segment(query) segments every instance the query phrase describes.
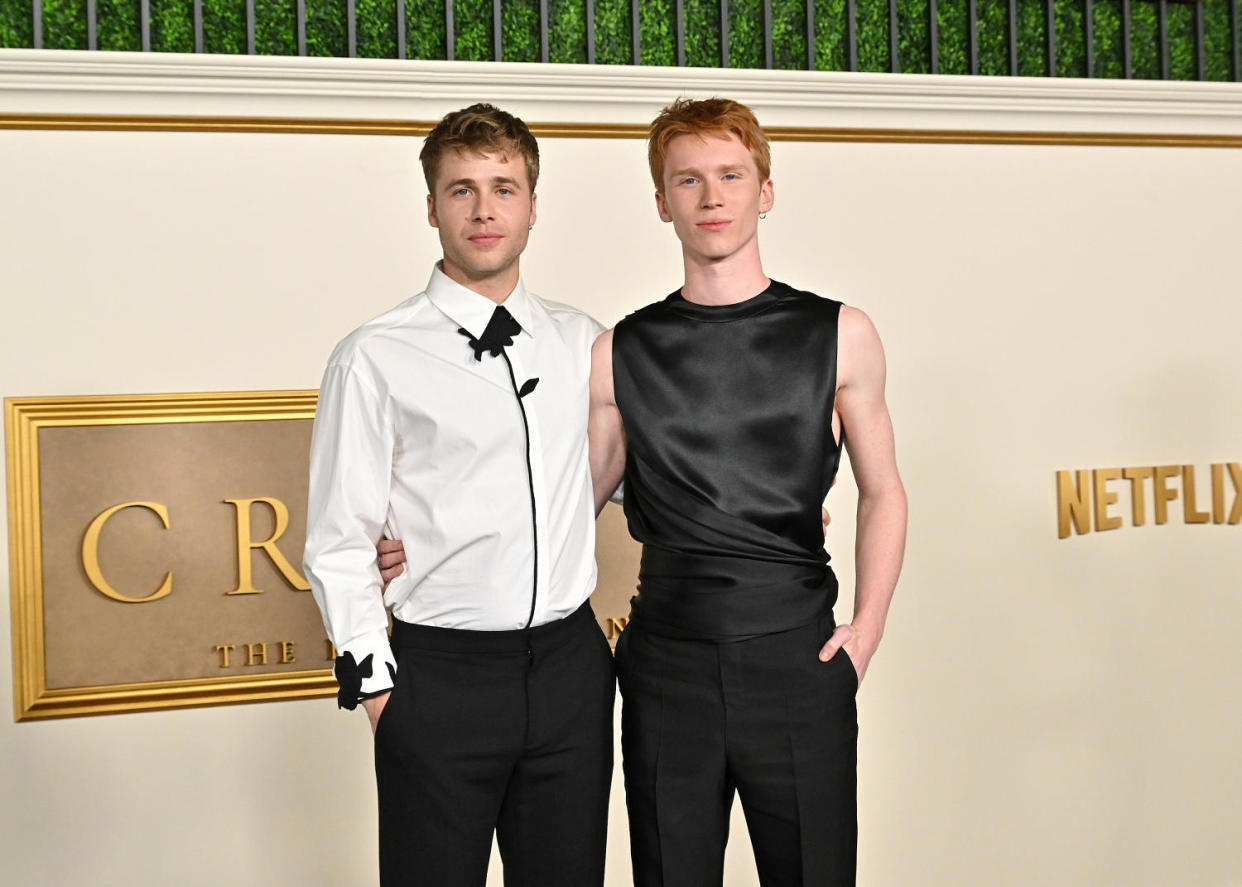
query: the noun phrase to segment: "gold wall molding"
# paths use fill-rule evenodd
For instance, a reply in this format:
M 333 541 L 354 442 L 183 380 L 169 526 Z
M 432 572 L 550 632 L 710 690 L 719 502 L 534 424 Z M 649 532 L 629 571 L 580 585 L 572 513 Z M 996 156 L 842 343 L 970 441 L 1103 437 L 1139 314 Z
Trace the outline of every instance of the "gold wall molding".
M 305 529 L 307 462 L 316 390 L 7 398 L 5 404 L 15 720 L 22 720 L 330 696 L 337 692 L 329 664 L 335 655 L 299 569 Z M 611 507 L 598 520 L 598 584 L 591 600 L 602 628 L 613 642 L 624 623 L 640 555 L 619 508 Z
M 120 681 L 49 687 L 48 670 L 64 664 L 67 649 L 78 655 L 80 640 L 51 651 L 47 631 L 48 606 L 56 595 L 76 595 L 68 610 L 71 617 L 82 604 L 132 613 L 135 608 L 154 606 L 149 602 L 119 603 L 90 589 L 90 576 L 80 576 L 53 589 L 45 584 L 50 569 L 63 577 L 78 548 L 64 543 L 51 553 L 57 562 L 46 562 L 45 528 L 55 525 L 42 513 L 43 497 L 55 480 L 41 463 L 41 433 L 64 428 L 89 435 L 89 429 L 170 425 L 198 427 L 205 423 L 249 423 L 296 419 L 307 427 L 314 416 L 316 391 L 271 391 L 267 392 L 29 398 L 6 398 L 5 404 L 15 719 L 19 720 L 334 695 L 336 689 L 322 644 L 306 644 L 297 669 L 248 673 L 238 668 L 210 676 L 152 675 L 152 680 Z M 200 643 L 192 644 L 194 655 L 206 663 L 218 658 L 212 643 L 225 640 L 242 642 L 268 640 L 274 666 L 280 664 L 281 637 L 260 637 L 223 637 L 224 629 L 208 625 Z M 101 643 L 144 651 L 146 640 L 138 629 L 133 637 L 103 638 Z M 231 538 L 225 538 L 211 558 L 232 568 Z M 72 631 L 90 634 L 108 631 L 96 622 L 86 620 Z M 268 598 L 298 593 L 270 586 Z M 186 475 L 212 466 L 186 465 Z M 303 611 L 310 602 L 308 594 L 296 604 Z M 71 671 L 81 672 L 84 663 L 73 661 Z M 66 540 L 82 545 L 81 532 Z M 219 600 L 228 600 L 228 589 L 221 586 Z M 239 461 L 249 460 L 253 454 L 243 453 Z M 76 500 L 80 490 L 70 490 Z
M 820 127 L 775 126 L 765 128 L 773 141 L 879 143 L 1034 145 L 1060 146 L 1242 148 L 1242 135 L 1183 133 L 1150 133 L 1067 131 Z M 279 133 L 314 134 L 425 136 L 434 125 L 434 121 L 265 117 L 132 115 L 23 114 L 4 113 L 0 115 L 0 129 L 17 130 Z M 612 123 L 530 122 L 530 130 L 539 138 L 646 138 L 647 128 L 644 124 Z

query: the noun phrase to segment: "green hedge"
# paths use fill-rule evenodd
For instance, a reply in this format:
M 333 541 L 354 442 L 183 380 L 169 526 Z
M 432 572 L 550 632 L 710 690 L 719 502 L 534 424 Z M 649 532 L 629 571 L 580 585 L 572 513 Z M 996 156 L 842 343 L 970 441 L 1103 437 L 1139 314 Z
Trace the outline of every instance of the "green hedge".
M 814 2 L 814 59 L 817 70 L 848 69 L 847 0 L 772 0 L 773 63 L 775 68 L 804 69 L 807 63 L 806 2 Z M 1044 76 L 1048 73 L 1046 0 L 1017 0 L 1018 35 L 1017 72 L 1010 71 L 1007 0 L 977 0 L 979 74 Z M 550 62 L 587 62 L 586 4 L 581 0 L 548 0 L 548 58 Z M 356 0 L 357 56 L 395 59 L 398 55 L 397 0 Z M 721 64 L 720 5 L 716 0 L 685 0 L 685 64 L 712 68 Z M 729 0 L 729 67 L 764 68 L 763 0 Z M 858 70 L 890 71 L 889 0 L 855 0 Z M 453 56 L 463 60 L 491 60 L 495 51 L 491 0 L 455 0 Z M 902 72 L 931 72 L 930 0 L 898 0 L 898 63 Z M 629 64 L 632 60 L 632 20 L 629 0 L 597 0 L 595 7 L 595 59 L 599 64 Z M 678 63 L 674 0 L 642 0 L 639 19 L 642 65 L 671 65 Z M 541 56 L 538 0 L 504 0 L 501 22 L 502 56 L 505 61 L 539 61 Z M 406 51 L 408 58 L 446 58 L 445 0 L 406 0 Z M 305 0 L 307 53 L 318 56 L 348 56 L 346 0 Z M 206 52 L 241 54 L 247 50 L 245 0 L 203 0 L 203 47 Z M 1084 0 L 1055 0 L 1056 75 L 1087 76 Z M 259 54 L 296 55 L 296 0 L 255 0 L 255 49 Z M 192 0 L 150 0 L 152 50 L 191 53 L 194 49 Z M 97 0 L 98 49 L 141 50 L 140 0 Z M 1121 0 L 1095 0 L 1093 20 L 1096 77 L 1123 77 Z M 966 0 L 938 0 L 939 70 L 944 73 L 969 73 Z M 43 47 L 87 49 L 86 0 L 43 0 Z M 1205 78 L 1220 81 L 1233 79 L 1231 25 L 1227 0 L 1205 0 Z M 1131 23 L 1133 77 L 1161 79 L 1156 3 L 1133 0 Z M 1196 78 L 1194 3 L 1168 4 L 1169 75 L 1175 80 Z M 32 2 L 9 0 L 0 5 L 0 48 L 33 46 Z

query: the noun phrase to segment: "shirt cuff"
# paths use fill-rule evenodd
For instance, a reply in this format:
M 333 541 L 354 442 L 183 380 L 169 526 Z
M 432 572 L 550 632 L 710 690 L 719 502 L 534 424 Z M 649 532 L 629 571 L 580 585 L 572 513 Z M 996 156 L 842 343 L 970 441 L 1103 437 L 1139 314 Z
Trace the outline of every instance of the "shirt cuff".
M 339 650 L 334 665 L 334 673 L 339 685 L 338 707 L 353 710 L 361 700 L 380 695 L 391 690 L 395 683 L 396 665 L 386 633 L 381 631 L 354 639 Z

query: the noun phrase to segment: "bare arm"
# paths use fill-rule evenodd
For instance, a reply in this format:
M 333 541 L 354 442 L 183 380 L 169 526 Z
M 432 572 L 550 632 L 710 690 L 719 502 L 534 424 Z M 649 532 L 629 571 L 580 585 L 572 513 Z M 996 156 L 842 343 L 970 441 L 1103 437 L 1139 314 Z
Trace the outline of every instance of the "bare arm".
M 622 480 L 626 458 L 626 441 L 620 413 L 615 401 L 612 370 L 612 351 L 613 331 L 609 329 L 602 333 L 593 344 L 590 380 L 590 406 L 588 426 L 589 460 L 594 492 L 595 508 L 597 516 Z
M 858 492 L 856 547 L 856 579 L 854 617 L 849 626 L 840 626 L 821 652 L 821 659 L 828 660 L 844 644 L 861 680 L 882 637 L 892 596 L 900 573 L 905 545 L 907 508 L 905 492 L 896 465 L 893 428 L 884 395 L 886 370 L 883 348 L 878 335 L 869 318 L 859 310 L 843 306 L 839 321 L 837 410 L 848 449 Z

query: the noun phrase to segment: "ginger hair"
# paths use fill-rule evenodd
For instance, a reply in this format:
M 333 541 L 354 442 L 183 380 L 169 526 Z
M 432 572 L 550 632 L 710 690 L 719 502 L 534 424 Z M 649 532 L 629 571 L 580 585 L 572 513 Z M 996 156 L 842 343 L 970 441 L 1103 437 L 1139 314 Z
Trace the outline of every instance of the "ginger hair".
M 648 139 L 648 156 L 651 175 L 657 191 L 663 193 L 665 162 L 668 146 L 673 139 L 683 135 L 722 136 L 735 135 L 750 152 L 755 162 L 761 183 L 769 178 L 771 164 L 769 143 L 753 112 L 746 106 L 733 100 L 715 97 L 701 100 L 693 100 L 682 97 L 664 108 L 651 124 Z

